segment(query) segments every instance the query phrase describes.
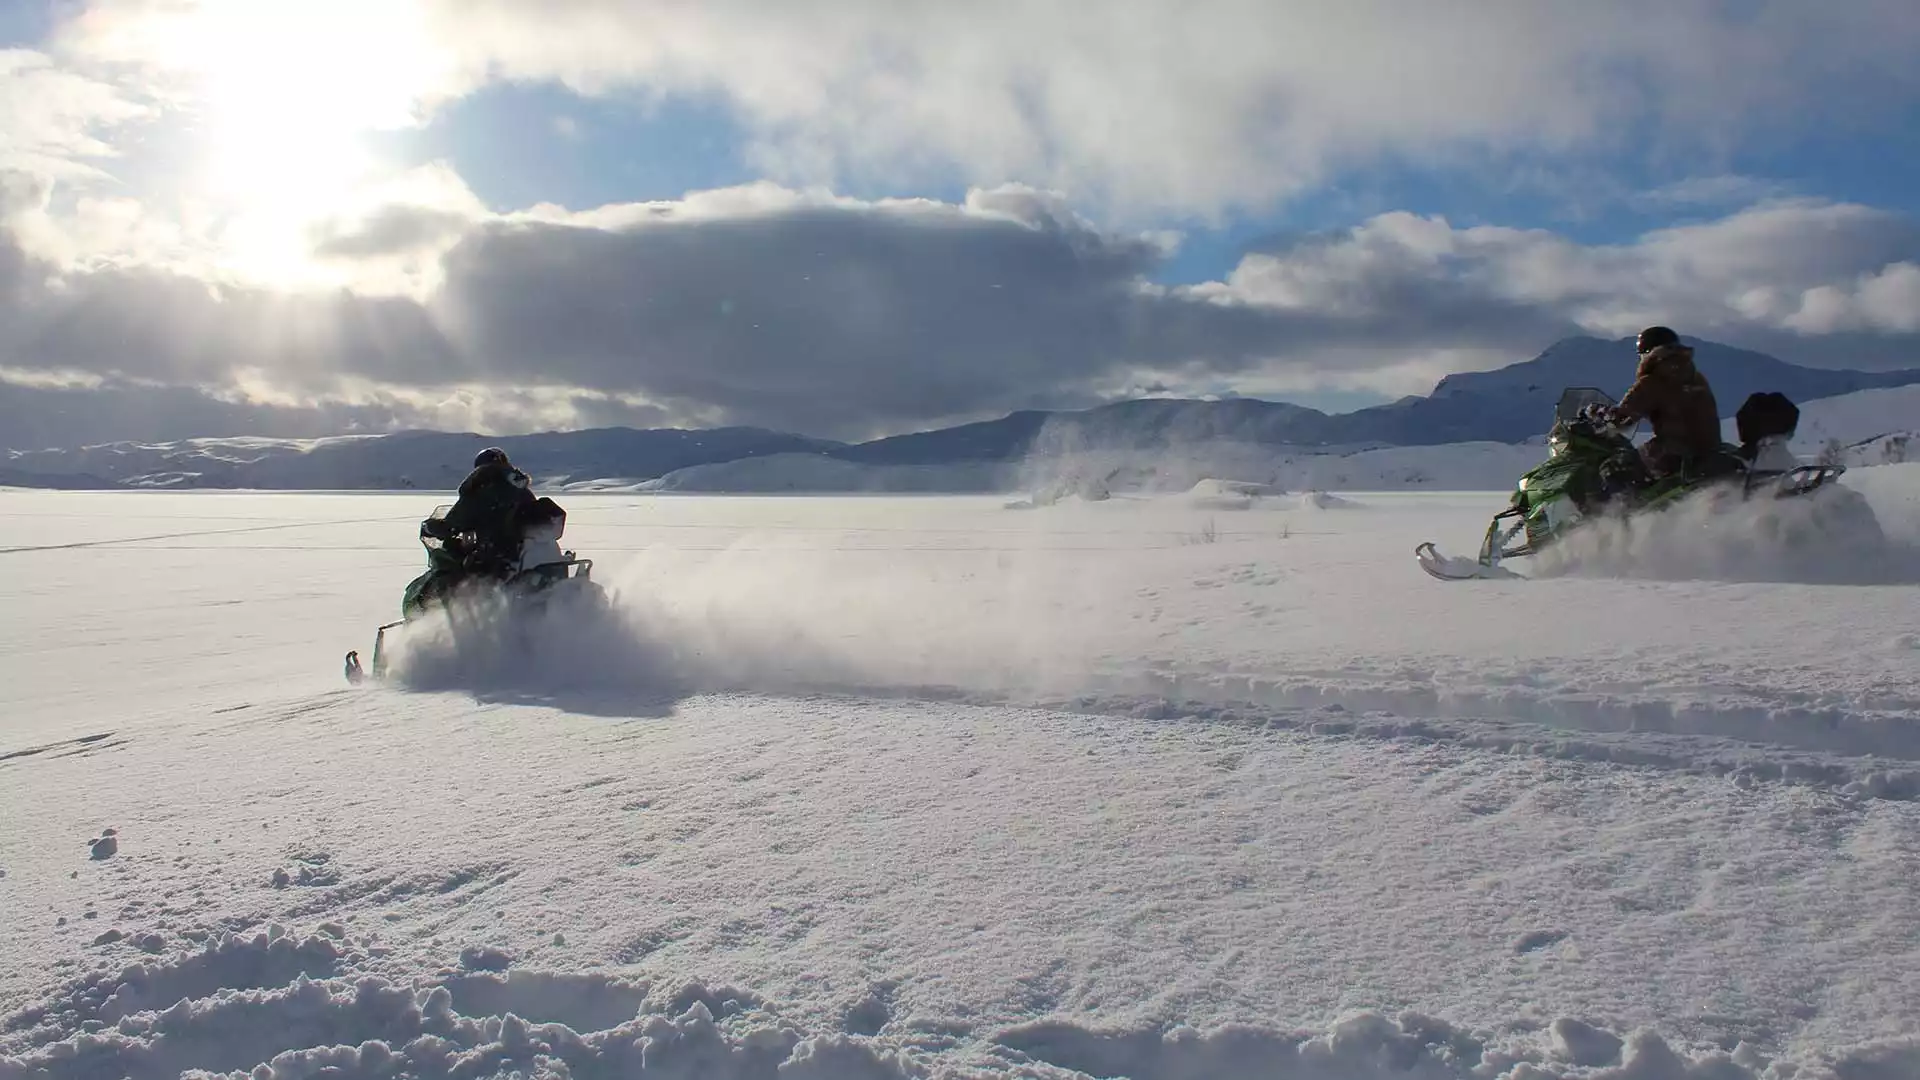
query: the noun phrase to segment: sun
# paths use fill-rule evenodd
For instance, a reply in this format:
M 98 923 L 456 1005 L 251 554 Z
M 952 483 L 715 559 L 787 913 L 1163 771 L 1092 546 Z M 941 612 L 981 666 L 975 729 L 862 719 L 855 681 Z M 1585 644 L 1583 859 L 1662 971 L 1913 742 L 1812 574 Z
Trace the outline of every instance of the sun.
M 93 33 L 123 53 L 166 71 L 194 147 L 191 189 L 220 219 L 224 263 L 250 276 L 290 285 L 314 266 L 309 257 L 314 226 L 342 210 L 360 189 L 394 168 L 369 149 L 375 132 L 411 127 L 445 84 L 451 60 L 432 40 L 424 12 L 411 0 L 200 0 L 190 3 L 109 11 Z

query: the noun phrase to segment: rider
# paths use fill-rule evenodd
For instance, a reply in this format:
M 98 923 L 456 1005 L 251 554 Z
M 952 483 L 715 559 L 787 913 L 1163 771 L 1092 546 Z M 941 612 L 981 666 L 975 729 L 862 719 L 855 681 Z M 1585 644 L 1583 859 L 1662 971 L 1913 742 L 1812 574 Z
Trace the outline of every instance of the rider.
M 1639 358 L 1635 382 L 1612 412 L 1612 420 L 1626 425 L 1644 419 L 1651 421 L 1653 436 L 1638 449 L 1642 465 L 1653 479 L 1684 469 L 1711 465 L 1722 446 L 1721 425 L 1717 404 L 1709 384 L 1693 362 L 1694 349 L 1681 343 L 1676 332 L 1665 326 L 1650 326 L 1639 333 L 1636 345 Z
M 447 535 L 470 532 L 476 535 L 484 546 L 507 559 L 515 558 L 520 548 L 522 528 L 530 517 L 536 514 L 539 501 L 532 491 L 530 478 L 511 464 L 505 452 L 498 447 L 489 447 L 476 454 L 472 470 L 459 486 L 458 499 L 437 528 Z

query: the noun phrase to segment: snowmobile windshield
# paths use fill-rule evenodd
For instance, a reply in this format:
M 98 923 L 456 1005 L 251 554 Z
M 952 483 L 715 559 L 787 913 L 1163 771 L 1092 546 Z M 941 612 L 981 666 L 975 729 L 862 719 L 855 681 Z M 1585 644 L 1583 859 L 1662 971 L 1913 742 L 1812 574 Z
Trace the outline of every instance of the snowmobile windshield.
M 1555 410 L 1555 419 L 1559 425 L 1572 424 L 1586 408 L 1596 404 L 1604 405 L 1610 408 L 1618 403 L 1602 389 L 1588 387 L 1573 387 L 1565 390 L 1561 396 Z
M 451 510 L 451 504 L 442 504 L 437 506 L 428 517 L 422 521 L 419 536 L 420 542 L 431 552 L 440 551 L 444 546 L 444 541 L 428 530 L 431 522 L 444 519 Z

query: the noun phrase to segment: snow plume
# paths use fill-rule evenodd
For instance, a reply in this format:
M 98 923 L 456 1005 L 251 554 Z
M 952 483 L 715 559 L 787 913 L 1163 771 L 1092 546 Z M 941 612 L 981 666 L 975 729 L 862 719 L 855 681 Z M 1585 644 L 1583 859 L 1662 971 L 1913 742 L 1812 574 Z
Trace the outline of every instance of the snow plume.
M 617 694 L 630 708 L 634 696 L 674 694 L 681 676 L 671 647 L 617 607 L 593 602 L 587 595 L 577 593 L 534 604 L 486 594 L 465 596 L 389 634 L 389 671 L 400 684 L 420 690 L 463 690 L 493 697 L 533 700 L 565 694 Z
M 1060 550 L 1060 534 L 1014 532 L 1005 547 L 956 536 L 944 550 L 976 548 L 955 561 L 929 559 L 925 551 L 806 550 L 751 537 L 721 552 L 659 555 L 634 568 L 632 596 L 623 607 L 672 643 L 709 687 L 777 691 L 847 688 L 925 691 L 930 687 L 992 692 L 1023 690 L 1077 682 L 1093 665 L 1092 626 L 1087 623 L 1121 585 L 1117 563 L 1106 569 L 1083 550 Z
M 1809 495 L 1777 499 L 1756 495 L 1741 502 L 1737 495 L 1709 491 L 1690 496 L 1664 511 L 1627 518 L 1609 517 L 1590 524 L 1535 558 L 1530 573 L 1539 576 L 1595 576 L 1844 585 L 1905 584 L 1920 582 L 1920 547 L 1880 521 L 1878 501 L 1843 481 L 1830 483 Z
M 1011 531 L 1011 544 L 992 547 L 964 534 L 926 550 L 811 549 L 766 533 L 749 533 L 719 551 L 653 550 L 630 560 L 608 585 L 604 607 L 577 597 L 512 612 L 500 599 L 470 599 L 390 633 L 390 671 L 398 683 L 419 690 L 461 690 L 519 702 L 544 700 L 630 711 L 639 699 L 718 691 L 781 693 L 895 689 L 918 693 L 1056 691 L 1082 686 L 1097 657 L 1092 642 L 1114 595 L 1125 588 L 1125 561 L 1090 559 L 1069 525 L 1066 532 Z

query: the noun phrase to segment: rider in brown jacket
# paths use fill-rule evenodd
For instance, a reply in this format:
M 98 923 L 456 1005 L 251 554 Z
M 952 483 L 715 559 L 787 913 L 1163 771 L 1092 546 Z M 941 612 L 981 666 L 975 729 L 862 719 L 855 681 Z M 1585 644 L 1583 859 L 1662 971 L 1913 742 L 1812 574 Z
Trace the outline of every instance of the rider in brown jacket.
M 1663 325 L 1643 329 L 1636 342 L 1639 360 L 1635 381 L 1614 411 L 1615 418 L 1626 423 L 1646 418 L 1651 423 L 1653 435 L 1639 450 L 1648 471 L 1659 478 L 1691 462 L 1708 464 L 1722 445 L 1721 420 L 1712 390 L 1693 362 L 1693 348 L 1681 344 L 1676 333 Z

